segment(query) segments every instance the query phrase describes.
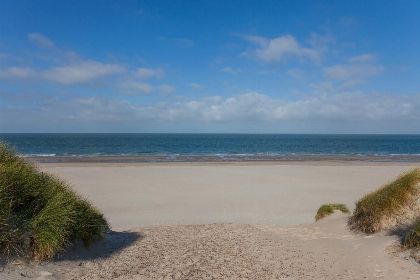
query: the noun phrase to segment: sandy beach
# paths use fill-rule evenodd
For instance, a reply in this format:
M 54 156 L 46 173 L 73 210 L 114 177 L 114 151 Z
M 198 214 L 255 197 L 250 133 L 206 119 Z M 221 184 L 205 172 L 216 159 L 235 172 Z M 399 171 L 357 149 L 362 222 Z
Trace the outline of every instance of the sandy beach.
M 292 225 L 313 222 L 315 213 L 321 204 L 331 202 L 343 202 L 353 209 L 355 201 L 366 193 L 390 181 L 401 173 L 414 167 L 416 163 L 374 163 L 362 162 L 356 163 L 315 161 L 288 163 L 255 162 L 235 163 L 153 163 L 126 164 L 110 163 L 61 163 L 41 164 L 41 169 L 54 174 L 70 183 L 77 192 L 85 196 L 105 214 L 113 228 L 129 228 L 141 226 L 183 224 L 232 223 Z
M 318 207 L 326 202 L 343 202 L 353 209 L 355 201 L 368 192 L 386 183 L 405 171 L 412 169 L 417 164 L 413 163 L 323 162 L 176 163 L 42 163 L 39 168 L 56 175 L 70 183 L 75 190 L 87 198 L 103 212 L 110 222 L 113 231 L 105 239 L 88 250 L 71 249 L 52 263 L 36 266 L 11 265 L 0 275 L 2 279 L 25 279 L 29 277 L 37 279 L 419 279 L 420 266 L 405 253 L 399 251 L 397 237 L 382 233 L 369 236 L 350 232 L 346 225 L 347 215 L 337 214 L 315 223 L 314 216 Z

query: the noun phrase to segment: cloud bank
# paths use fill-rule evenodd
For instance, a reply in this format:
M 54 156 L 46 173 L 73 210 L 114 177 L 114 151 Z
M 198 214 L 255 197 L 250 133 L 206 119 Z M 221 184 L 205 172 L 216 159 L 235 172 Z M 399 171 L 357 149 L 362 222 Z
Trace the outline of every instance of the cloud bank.
M 342 82 L 346 86 L 352 86 L 358 84 L 364 83 L 369 78 L 377 75 L 383 72 L 384 67 L 380 65 L 376 62 L 375 56 L 371 54 L 362 54 L 364 55 L 355 56 L 351 57 L 347 62 L 343 64 L 339 64 L 327 67 L 323 70 L 325 75 L 328 79 Z
M 43 34 L 37 33 L 29 33 L 28 36 L 28 40 L 33 43 L 39 47 L 44 48 L 51 49 L 55 48 L 55 46 L 53 42 L 45 36 Z
M 408 128 L 420 128 L 420 124 L 416 121 L 420 118 L 420 95 L 395 96 L 371 95 L 356 92 L 336 94 L 314 94 L 298 100 L 291 101 L 276 99 L 257 92 L 251 92 L 229 97 L 212 96 L 194 100 L 173 102 L 162 102 L 155 104 L 144 104 L 112 99 L 101 97 L 75 98 L 64 102 L 60 99 L 43 104 L 41 113 L 14 107 L 13 113 L 3 108 L 0 114 L 15 114 L 20 111 L 20 121 L 39 119 L 42 114 L 46 118 L 57 120 L 61 124 L 69 122 L 79 123 L 101 129 L 102 124 L 117 124 L 124 125 L 133 124 L 129 129 L 143 128 L 134 124 L 145 124 L 164 127 L 174 123 L 188 127 L 211 127 L 216 126 L 220 129 L 229 131 L 232 123 L 236 129 L 243 127 L 256 126 L 263 131 L 287 131 L 293 131 L 293 126 L 303 124 L 307 127 L 317 123 L 322 123 L 323 132 L 331 130 L 336 132 L 338 128 L 344 132 L 353 129 L 355 124 L 361 124 L 373 127 L 377 124 L 385 125 L 389 129 L 399 129 L 399 123 L 404 122 Z M 361 132 L 356 129 L 351 132 Z
M 48 68 L 46 69 L 37 69 L 26 67 L 16 67 L 16 66 L 0 69 L 0 78 L 34 79 L 45 80 L 65 85 L 84 84 L 100 79 L 113 74 L 124 72 L 125 68 L 116 64 L 108 64 L 90 60 L 72 63 L 67 65 Z

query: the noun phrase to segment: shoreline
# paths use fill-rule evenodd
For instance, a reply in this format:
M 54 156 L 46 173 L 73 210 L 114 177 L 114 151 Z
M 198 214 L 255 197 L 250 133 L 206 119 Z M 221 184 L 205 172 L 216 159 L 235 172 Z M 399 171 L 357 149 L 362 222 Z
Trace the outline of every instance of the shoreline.
M 346 163 L 350 162 L 383 163 L 407 163 L 420 164 L 420 155 L 281 155 L 269 156 L 265 155 L 259 156 L 254 155 L 250 156 L 237 156 L 233 155 L 225 156 L 218 156 L 214 155 L 204 156 L 199 155 L 155 156 L 103 156 L 22 156 L 27 160 L 38 163 L 260 163 L 285 163 L 308 162 L 323 162 Z

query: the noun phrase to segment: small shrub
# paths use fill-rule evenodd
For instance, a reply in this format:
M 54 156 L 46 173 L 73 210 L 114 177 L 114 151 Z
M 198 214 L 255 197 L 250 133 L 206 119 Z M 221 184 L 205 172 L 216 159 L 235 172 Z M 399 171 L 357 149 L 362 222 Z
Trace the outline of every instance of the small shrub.
M 318 221 L 318 220 L 330 215 L 334 213 L 334 211 L 338 210 L 344 213 L 350 213 L 349 209 L 343 204 L 338 204 L 334 203 L 336 204 L 325 204 L 323 205 L 319 208 L 315 217 L 315 220 Z
M 41 172 L 32 164 L 19 157 L 4 144 L 0 144 L 0 252 L 4 256 L 13 255 L 31 257 L 40 260 L 50 259 L 57 253 L 76 240 L 82 240 L 86 246 L 98 239 L 102 238 L 109 229 L 107 222 L 101 213 L 90 205 L 87 201 L 75 194 L 67 184 L 54 176 Z
M 415 169 L 398 178 L 394 181 L 375 191 L 367 195 L 357 202 L 355 210 L 349 221 L 349 228 L 367 233 L 373 233 L 385 229 L 390 229 L 396 226 L 411 223 L 420 215 L 420 169 Z

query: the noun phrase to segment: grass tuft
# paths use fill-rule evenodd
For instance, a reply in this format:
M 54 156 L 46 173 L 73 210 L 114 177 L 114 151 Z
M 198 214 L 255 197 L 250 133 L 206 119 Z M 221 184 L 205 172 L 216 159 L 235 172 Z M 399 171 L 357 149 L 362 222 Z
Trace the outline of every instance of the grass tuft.
M 402 248 L 410 250 L 410 255 L 413 259 L 419 263 L 420 263 L 420 215 L 415 222 L 406 230 L 403 240 L 402 244 Z
M 334 211 L 338 210 L 344 213 L 350 213 L 350 212 L 346 205 L 342 204 L 332 203 L 328 204 L 325 204 L 323 205 L 319 208 L 315 217 L 316 222 L 317 221 L 321 219 L 334 213 Z
M 40 260 L 52 259 L 56 254 L 75 241 L 81 239 L 86 246 L 98 239 L 102 238 L 109 229 L 108 224 L 103 215 L 88 202 L 74 193 L 66 183 L 52 175 L 41 172 L 32 164 L 17 156 L 7 145 L 0 143 L 0 253 L 4 256 L 15 256 L 30 257 Z
M 393 228 L 397 226 L 413 222 L 420 214 L 420 169 L 414 169 L 398 178 L 394 181 L 375 191 L 367 195 L 357 202 L 355 210 L 349 221 L 349 225 L 351 229 L 367 233 L 373 233 L 381 230 Z
M 406 233 L 403 242 L 403 246 L 407 248 L 415 248 L 420 249 L 420 217 L 417 218 L 417 219 Z

